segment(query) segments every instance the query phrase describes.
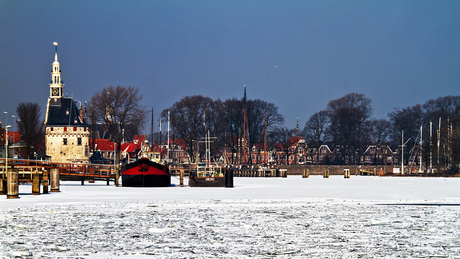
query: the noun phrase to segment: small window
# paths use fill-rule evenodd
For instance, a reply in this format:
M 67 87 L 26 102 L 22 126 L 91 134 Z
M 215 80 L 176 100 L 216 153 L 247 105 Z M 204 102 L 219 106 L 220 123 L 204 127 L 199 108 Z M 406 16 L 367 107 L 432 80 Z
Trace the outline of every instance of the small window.
M 64 131 L 67 131 L 67 127 L 64 127 Z
M 63 145 L 67 145 L 67 138 L 63 138 Z
M 77 139 L 77 143 L 80 147 L 82 144 L 82 139 L 80 138 Z
M 76 131 L 77 131 L 77 127 L 74 127 L 73 130 Z
M 52 128 L 51 126 L 50 131 L 53 131 L 53 127 Z

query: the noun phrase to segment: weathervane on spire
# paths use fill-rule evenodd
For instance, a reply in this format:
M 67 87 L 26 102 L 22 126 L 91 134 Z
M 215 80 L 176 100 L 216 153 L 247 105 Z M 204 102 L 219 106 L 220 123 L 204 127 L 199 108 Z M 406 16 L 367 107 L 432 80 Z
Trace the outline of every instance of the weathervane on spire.
M 57 47 L 58 43 L 57 42 L 53 42 L 53 45 L 55 45 L 55 51 L 57 54 Z

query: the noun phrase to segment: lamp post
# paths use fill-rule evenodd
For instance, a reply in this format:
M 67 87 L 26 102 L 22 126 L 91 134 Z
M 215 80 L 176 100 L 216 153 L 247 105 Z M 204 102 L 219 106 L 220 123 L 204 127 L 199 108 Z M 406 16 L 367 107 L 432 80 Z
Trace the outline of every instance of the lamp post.
M 14 128 L 13 132 L 15 133 L 16 131 L 16 124 L 15 117 L 17 116 L 13 115 L 12 116 L 14 123 Z M 14 133 L 13 136 L 13 146 L 15 143 L 15 135 Z
M 5 141 L 5 173 L 7 173 L 8 167 L 8 128 L 12 127 L 9 125 L 5 127 L 5 134 L 6 132 L 5 138 L 6 136 Z
M 6 122 L 5 120 L 5 125 L 8 125 L 7 120 L 7 116 L 8 112 L 4 111 L 3 113 L 5 114 Z

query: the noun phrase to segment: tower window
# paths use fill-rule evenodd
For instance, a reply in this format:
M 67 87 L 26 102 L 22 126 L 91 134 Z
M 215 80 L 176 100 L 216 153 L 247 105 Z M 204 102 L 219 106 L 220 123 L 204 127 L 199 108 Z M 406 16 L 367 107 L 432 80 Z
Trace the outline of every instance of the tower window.
M 63 138 L 63 145 L 67 145 L 67 138 Z
M 80 147 L 82 144 L 82 139 L 80 138 L 77 139 L 77 143 Z

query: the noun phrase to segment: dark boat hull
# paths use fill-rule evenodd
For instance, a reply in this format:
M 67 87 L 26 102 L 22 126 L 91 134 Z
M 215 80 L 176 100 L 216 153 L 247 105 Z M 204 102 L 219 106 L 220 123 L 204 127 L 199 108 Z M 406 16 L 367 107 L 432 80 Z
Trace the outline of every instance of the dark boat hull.
M 196 175 L 192 174 L 189 179 L 189 186 L 192 187 L 222 187 L 233 188 L 233 171 L 228 169 L 224 171 L 224 176 L 222 177 L 196 177 Z
M 136 161 L 123 167 L 122 172 L 122 186 L 127 187 L 167 187 L 171 185 L 171 176 L 169 172 L 169 168 L 167 166 L 163 165 L 150 161 L 146 159 L 140 159 Z
M 223 177 L 190 177 L 189 180 L 189 186 L 192 187 L 226 187 L 225 184 L 225 178 Z

